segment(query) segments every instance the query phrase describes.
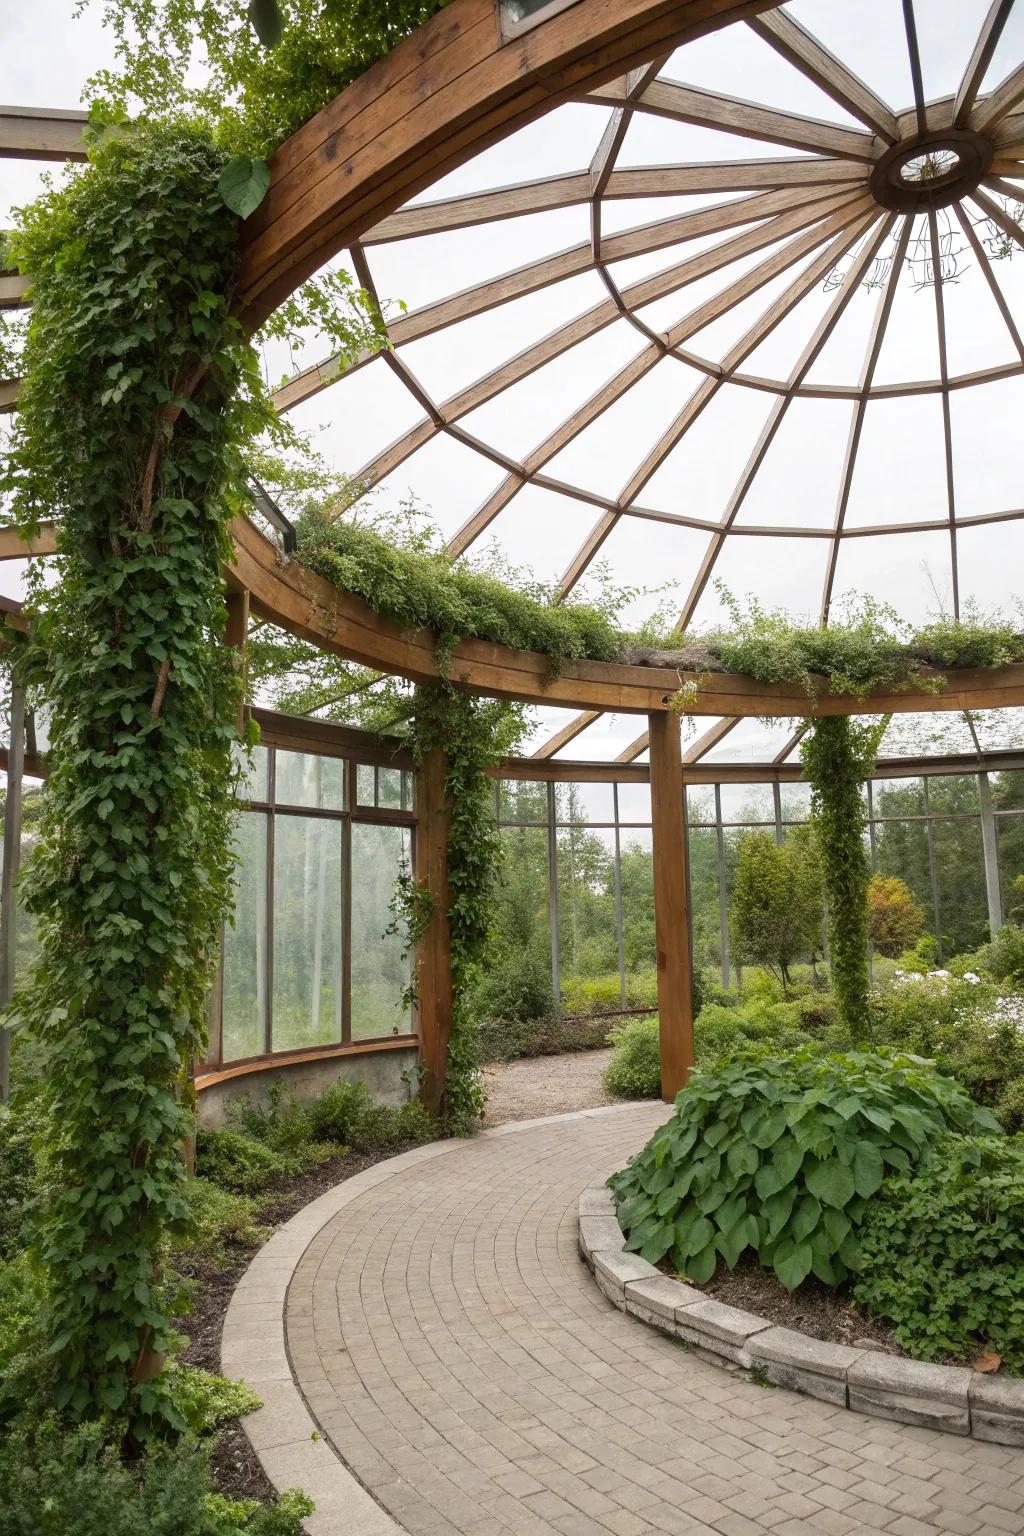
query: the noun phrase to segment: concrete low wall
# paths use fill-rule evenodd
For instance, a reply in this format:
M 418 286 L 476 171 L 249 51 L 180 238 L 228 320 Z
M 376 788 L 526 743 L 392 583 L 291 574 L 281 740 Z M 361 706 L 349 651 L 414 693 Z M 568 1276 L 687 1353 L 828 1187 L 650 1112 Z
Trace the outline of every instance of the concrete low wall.
M 414 1096 L 417 1048 L 415 1043 L 399 1047 L 387 1046 L 376 1049 L 359 1048 L 350 1054 L 345 1053 L 284 1059 L 279 1062 L 257 1061 L 244 1068 L 209 1074 L 197 1080 L 199 1124 L 208 1129 L 225 1125 L 225 1108 L 231 1099 L 247 1093 L 255 1102 L 264 1102 L 275 1083 L 283 1082 L 287 1093 L 298 1100 L 317 1098 L 334 1080 L 363 1081 L 375 1099 L 388 1105 L 399 1105 Z

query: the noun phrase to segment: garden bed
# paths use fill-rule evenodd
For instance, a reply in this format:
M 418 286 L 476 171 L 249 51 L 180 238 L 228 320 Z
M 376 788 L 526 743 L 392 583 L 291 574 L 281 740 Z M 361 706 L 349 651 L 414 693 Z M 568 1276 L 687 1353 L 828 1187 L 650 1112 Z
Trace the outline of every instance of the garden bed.
M 175 1269 L 194 1286 L 192 1310 L 181 1325 L 189 1341 L 180 1358 L 186 1363 L 220 1375 L 220 1354 L 224 1319 L 235 1288 L 255 1254 L 274 1231 L 320 1195 L 378 1163 L 411 1149 L 419 1143 L 412 1140 L 363 1152 L 348 1151 L 298 1174 L 279 1176 L 265 1192 L 258 1217 L 265 1228 L 258 1241 L 232 1243 L 225 1264 L 185 1248 L 175 1256 Z M 238 1418 L 227 1421 L 219 1432 L 211 1458 L 212 1487 L 216 1492 L 240 1499 L 247 1498 L 270 1504 L 276 1493 Z
M 627 1252 L 609 1189 L 599 1185 L 582 1193 L 579 1204 L 579 1251 L 601 1291 L 621 1311 L 685 1344 L 699 1357 L 727 1369 L 747 1371 L 756 1379 L 866 1414 L 1005 1445 L 1024 1446 L 1024 1379 L 973 1371 L 962 1366 L 920 1362 L 871 1346 L 828 1341 L 759 1313 L 755 1313 L 667 1275 L 634 1252 Z
M 852 1304 L 820 1282 L 810 1278 L 794 1292 L 787 1291 L 774 1274 L 753 1260 L 741 1260 L 733 1270 L 722 1267 L 708 1283 L 695 1289 L 721 1303 L 759 1314 L 779 1326 L 799 1331 L 815 1339 L 865 1349 L 875 1349 L 906 1358 L 889 1325 L 858 1312 Z M 663 1272 L 675 1276 L 670 1266 L 663 1266 Z

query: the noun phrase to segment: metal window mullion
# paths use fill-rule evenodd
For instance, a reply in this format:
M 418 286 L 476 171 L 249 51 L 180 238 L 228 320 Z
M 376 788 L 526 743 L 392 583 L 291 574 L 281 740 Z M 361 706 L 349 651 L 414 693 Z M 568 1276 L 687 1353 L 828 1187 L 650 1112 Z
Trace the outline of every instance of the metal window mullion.
M 624 1009 L 626 1005 L 626 988 L 624 950 L 623 916 L 621 880 L 621 853 L 619 819 L 618 784 L 613 781 L 614 841 L 614 891 L 616 934 L 616 947 L 620 986 L 620 1006 Z
M 728 905 L 727 892 L 724 829 L 721 810 L 721 785 L 715 784 L 714 788 L 716 817 L 715 824 L 717 851 L 717 867 L 719 895 L 721 976 L 723 987 L 728 988 L 730 981 L 730 965 L 728 923 Z
M 550 933 L 552 986 L 556 1009 L 560 1012 L 561 1006 L 558 899 L 557 838 L 555 815 L 555 781 L 547 781 L 549 892 L 549 929 Z
M 998 852 L 998 844 L 989 777 L 988 773 L 983 771 L 978 774 L 986 890 L 990 933 L 993 937 L 1004 922 Z
M 265 947 L 265 1010 L 263 1023 L 264 1037 L 264 1054 L 270 1054 L 273 1049 L 274 920 L 275 848 L 277 811 L 273 808 L 268 812 L 267 825 L 265 894 L 266 898 Z M 268 750 L 268 802 L 272 808 L 276 805 L 276 747 Z
M 943 945 L 941 923 L 941 914 L 934 851 L 933 830 L 929 799 L 927 778 L 922 778 L 923 794 L 926 818 L 926 831 L 930 884 L 939 960 L 943 960 Z
M 775 779 L 772 783 L 774 815 L 775 834 L 777 846 L 781 846 L 784 840 L 782 818 L 781 795 L 781 788 L 779 780 Z

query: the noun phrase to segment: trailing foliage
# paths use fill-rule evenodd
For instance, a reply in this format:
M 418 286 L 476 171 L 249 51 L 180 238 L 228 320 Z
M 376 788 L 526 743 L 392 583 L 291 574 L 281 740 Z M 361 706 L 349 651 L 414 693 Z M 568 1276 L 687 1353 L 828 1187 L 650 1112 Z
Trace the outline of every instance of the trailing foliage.
M 864 1037 L 867 1020 L 868 992 L 868 930 L 867 895 L 871 869 L 864 840 L 867 829 L 867 809 L 862 790 L 874 767 L 878 744 L 885 729 L 886 719 L 866 727 L 843 715 L 815 719 L 800 744 L 804 773 L 812 788 L 812 814 L 820 850 L 829 921 L 828 929 L 832 982 L 841 1020 L 854 1040 Z
M 406 548 L 350 516 L 333 515 L 327 508 L 309 509 L 297 525 L 300 560 L 345 590 L 364 599 L 378 614 L 404 626 L 429 628 L 436 632 L 439 659 L 444 670 L 458 641 L 469 636 L 547 655 L 554 669 L 566 661 L 585 658 L 615 660 L 622 655 L 623 639 L 607 612 L 576 601 L 553 605 L 543 595 L 515 589 L 494 575 L 455 562 L 444 553 L 426 548 Z
M 899 1343 L 915 1357 L 930 1360 L 951 1356 L 972 1360 L 983 1349 L 995 1350 L 1010 1369 L 1024 1374 L 1024 1137 L 949 1138 L 926 1166 L 888 1181 L 865 1215 L 861 1233 L 862 1264 L 853 1290 L 856 1301 L 892 1322 Z
M 1024 638 L 1008 620 L 967 608 L 961 620 L 941 618 L 915 630 L 893 610 L 867 596 L 851 599 L 845 611 L 830 615 L 828 627 L 800 625 L 782 610 L 768 610 L 749 597 L 743 605 L 719 583 L 715 585 L 731 619 L 730 630 L 715 630 L 703 638 L 710 657 L 728 671 L 745 673 L 767 683 L 804 685 L 810 695 L 827 679 L 833 690 L 862 698 L 878 688 L 936 691 L 943 680 L 929 674 L 925 669 L 997 667 L 1024 660 Z
M 610 1180 L 628 1248 L 655 1264 L 667 1256 L 677 1271 L 702 1284 L 710 1279 L 722 1257 L 731 1268 L 749 1248 L 791 1290 L 812 1274 L 831 1287 L 861 1267 L 856 1231 L 889 1170 L 911 1169 L 948 1130 L 982 1134 L 999 1128 L 990 1114 L 972 1103 L 960 1087 L 917 1058 L 866 1053 L 827 1055 L 805 1046 L 787 1058 L 775 1059 L 754 1051 L 743 1052 L 709 1072 L 697 1071 L 677 1097 L 675 1113 L 633 1160 Z

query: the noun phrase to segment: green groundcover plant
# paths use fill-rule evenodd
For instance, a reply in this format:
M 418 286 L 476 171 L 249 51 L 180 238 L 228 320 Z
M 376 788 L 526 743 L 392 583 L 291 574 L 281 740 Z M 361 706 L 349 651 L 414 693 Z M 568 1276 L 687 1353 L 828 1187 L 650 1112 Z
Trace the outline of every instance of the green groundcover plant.
M 856 1234 L 869 1203 L 890 1171 L 909 1172 L 942 1134 L 999 1132 L 996 1120 L 921 1058 L 865 1052 L 828 1055 L 806 1045 L 786 1058 L 771 1058 L 755 1051 L 740 1052 L 710 1072 L 697 1071 L 677 1098 L 675 1112 L 634 1159 L 609 1181 L 629 1248 L 654 1264 L 668 1257 L 675 1269 L 700 1284 L 709 1280 L 723 1258 L 730 1268 L 749 1250 L 791 1290 L 812 1274 L 830 1287 L 842 1283 L 862 1262 Z
M 862 1263 L 853 1292 L 856 1301 L 893 1323 L 898 1342 L 915 1357 L 931 1360 L 945 1357 L 972 1358 L 984 1347 L 998 1352 L 1009 1369 L 1024 1373 L 1024 1136 L 947 1139 L 927 1165 L 888 1180 L 866 1212 L 860 1234 Z

